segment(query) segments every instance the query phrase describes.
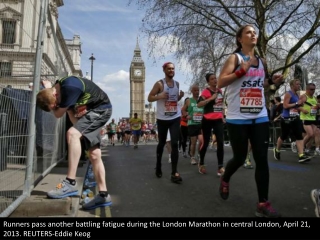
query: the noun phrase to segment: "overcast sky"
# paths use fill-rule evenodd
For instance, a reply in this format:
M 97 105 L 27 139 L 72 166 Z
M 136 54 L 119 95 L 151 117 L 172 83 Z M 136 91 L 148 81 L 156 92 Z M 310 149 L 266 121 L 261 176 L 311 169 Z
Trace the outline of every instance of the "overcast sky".
M 113 118 L 117 120 L 122 117 L 128 117 L 130 110 L 130 95 L 129 70 L 138 36 L 142 58 L 146 67 L 146 74 L 145 91 L 147 96 L 156 80 L 165 77 L 161 67 L 164 62 L 169 61 L 175 62 L 175 60 L 170 54 L 164 59 L 157 59 L 155 64 L 152 59 L 148 57 L 147 45 L 147 41 L 139 31 L 144 14 L 143 10 L 138 10 L 135 5 L 128 6 L 128 0 L 64 0 L 64 5 L 59 8 L 59 16 L 58 21 L 65 39 L 72 39 L 74 35 L 80 35 L 80 39 L 82 44 L 81 67 L 83 74 L 91 76 L 91 62 L 89 59 L 92 52 L 96 59 L 93 64 L 93 79 L 109 96 L 113 106 Z M 186 81 L 186 74 L 176 66 L 176 71 L 175 80 L 180 81 L 180 89 L 187 92 L 189 85 Z M 147 97 L 145 101 L 147 104 Z

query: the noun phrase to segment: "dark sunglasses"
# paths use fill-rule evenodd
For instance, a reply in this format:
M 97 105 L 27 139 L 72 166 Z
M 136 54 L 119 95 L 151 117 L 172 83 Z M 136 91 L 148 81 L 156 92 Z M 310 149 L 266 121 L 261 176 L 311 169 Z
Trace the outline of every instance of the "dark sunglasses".
M 310 89 L 308 90 L 314 91 L 316 89 Z

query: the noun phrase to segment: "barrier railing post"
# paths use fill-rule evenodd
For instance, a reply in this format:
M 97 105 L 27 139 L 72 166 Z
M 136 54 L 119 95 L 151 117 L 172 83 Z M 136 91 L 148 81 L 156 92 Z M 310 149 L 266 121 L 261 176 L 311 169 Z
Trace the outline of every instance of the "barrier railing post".
M 6 135 L 7 135 L 8 124 L 7 115 L 6 113 L 0 113 L 0 147 L 1 145 L 0 152 L 0 171 L 3 171 L 7 169 L 7 164 L 8 146 L 8 139 Z

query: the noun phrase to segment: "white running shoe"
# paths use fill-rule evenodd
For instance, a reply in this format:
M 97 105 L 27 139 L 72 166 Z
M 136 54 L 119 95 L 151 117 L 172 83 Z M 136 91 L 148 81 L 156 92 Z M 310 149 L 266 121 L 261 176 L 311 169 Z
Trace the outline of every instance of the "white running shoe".
M 296 142 L 292 142 L 291 145 L 291 149 L 293 153 L 297 153 L 297 149 Z
M 317 148 L 314 152 L 314 155 L 320 155 L 320 150 L 318 149 Z
M 196 159 L 194 158 L 196 157 L 191 157 L 191 165 L 196 165 L 197 163 Z

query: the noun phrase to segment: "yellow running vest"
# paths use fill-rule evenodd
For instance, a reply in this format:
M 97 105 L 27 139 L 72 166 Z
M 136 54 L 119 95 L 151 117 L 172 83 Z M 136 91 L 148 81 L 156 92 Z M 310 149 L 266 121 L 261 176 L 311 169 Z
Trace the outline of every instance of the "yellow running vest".
M 306 94 L 305 95 L 307 99 L 303 106 L 302 107 L 303 109 L 308 111 L 307 115 L 306 113 L 305 115 L 301 110 L 300 115 L 300 119 L 303 120 L 315 121 L 316 120 L 317 108 L 317 101 L 315 97 L 314 96 L 310 97 Z

